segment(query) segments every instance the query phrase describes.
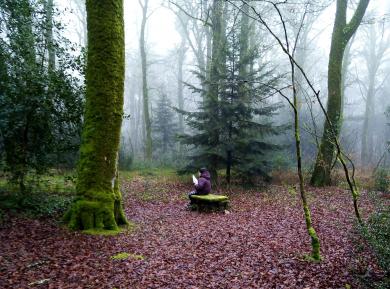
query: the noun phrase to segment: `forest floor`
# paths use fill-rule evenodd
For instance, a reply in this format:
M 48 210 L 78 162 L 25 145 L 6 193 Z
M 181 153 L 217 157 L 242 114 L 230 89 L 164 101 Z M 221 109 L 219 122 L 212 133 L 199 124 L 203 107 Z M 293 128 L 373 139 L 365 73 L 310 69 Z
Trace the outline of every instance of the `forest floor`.
M 229 212 L 202 214 L 186 210 L 186 195 L 191 189 L 191 184 L 163 177 L 134 175 L 123 178 L 122 183 L 127 218 L 136 224 L 134 230 L 114 236 L 96 236 L 67 231 L 54 219 L 12 218 L 6 227 L 0 230 L 0 288 L 303 288 L 360 288 L 357 275 L 380 275 L 375 259 L 356 233 L 351 198 L 349 192 L 336 187 L 321 189 L 308 188 L 314 226 L 320 238 L 323 261 L 316 263 L 305 260 L 305 254 L 310 254 L 310 240 L 306 231 L 300 199 L 293 187 L 272 185 L 261 190 L 231 190 L 228 194 L 232 200 Z M 361 203 L 364 216 L 372 209 L 369 197 L 363 193 Z M 119 253 L 123 253 L 123 259 L 112 258 Z

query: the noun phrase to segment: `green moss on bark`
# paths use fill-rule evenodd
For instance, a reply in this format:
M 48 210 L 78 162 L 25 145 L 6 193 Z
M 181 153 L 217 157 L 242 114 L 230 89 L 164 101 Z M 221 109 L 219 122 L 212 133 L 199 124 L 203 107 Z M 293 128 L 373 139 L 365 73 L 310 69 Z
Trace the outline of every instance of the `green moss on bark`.
M 88 230 L 92 229 L 105 230 L 117 230 L 119 225 L 128 224 L 123 211 L 121 194 L 119 190 L 117 167 L 120 132 L 123 110 L 124 70 L 124 34 L 123 11 L 123 0 L 87 0 L 86 4 L 87 10 L 88 46 L 86 80 L 87 84 L 86 97 L 86 107 L 79 162 L 78 164 L 77 199 L 64 217 L 71 229 Z
M 313 261 L 319 261 L 321 260 L 320 249 L 320 242 L 317 234 L 313 226 L 312 225 L 311 217 L 309 208 L 305 199 L 303 203 L 304 209 L 305 220 L 308 233 L 311 239 L 311 241 L 312 251 L 310 257 L 311 257 Z
M 328 94 L 327 113 L 330 121 L 325 120 L 323 134 L 314 169 L 311 179 L 312 186 L 323 186 L 330 185 L 331 181 L 331 176 L 332 164 L 335 158 L 336 145 L 336 141 L 339 137 L 342 120 L 342 75 L 342 67 L 344 52 L 348 43 L 360 24 L 370 0 L 360 0 L 357 8 L 350 22 L 347 24 L 346 20 L 347 16 L 347 0 L 337 0 L 337 6 L 330 51 L 328 67 Z

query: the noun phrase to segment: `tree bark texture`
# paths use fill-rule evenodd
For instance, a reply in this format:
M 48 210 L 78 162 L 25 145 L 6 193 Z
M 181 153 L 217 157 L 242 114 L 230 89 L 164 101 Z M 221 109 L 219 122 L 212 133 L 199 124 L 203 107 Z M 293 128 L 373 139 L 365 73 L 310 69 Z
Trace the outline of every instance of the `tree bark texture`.
M 178 106 L 180 110 L 184 110 L 184 101 L 183 90 L 184 86 L 183 81 L 183 67 L 187 48 L 186 47 L 186 38 L 182 36 L 181 42 L 178 53 L 178 80 L 177 86 L 178 90 L 177 92 L 178 100 Z M 182 135 L 184 132 L 184 121 L 183 114 L 179 114 L 179 131 Z
M 123 210 L 121 194 L 119 188 L 117 162 L 123 111 L 124 75 L 125 64 L 123 8 L 123 0 L 86 0 L 87 11 L 88 41 L 86 80 L 87 85 L 86 94 L 86 107 L 80 154 L 78 165 L 77 198 L 65 216 L 65 220 L 71 229 L 90 230 L 117 230 L 119 225 L 128 224 Z
M 212 6 L 212 46 L 209 76 L 209 83 L 206 96 L 204 100 L 207 104 L 208 109 L 213 107 L 214 111 L 209 111 L 216 116 L 210 119 L 210 127 L 218 127 L 219 115 L 218 107 L 220 86 L 219 86 L 220 76 L 224 69 L 225 65 L 225 61 L 224 54 L 225 54 L 224 45 L 225 38 L 223 20 L 223 12 L 224 2 L 218 0 L 214 0 Z M 218 165 L 218 161 L 217 157 L 212 157 L 211 166 L 209 170 L 213 179 L 217 181 L 218 177 L 217 173 Z M 210 143 L 219 144 L 219 130 L 215 129 L 213 134 L 210 135 Z
M 46 29 L 47 29 L 46 33 L 46 37 L 48 52 L 48 68 L 49 72 L 56 70 L 55 69 L 55 53 L 53 35 L 53 0 L 47 0 L 45 7 L 46 13 Z
M 143 103 L 143 112 L 145 128 L 145 159 L 150 162 L 152 159 L 152 131 L 150 114 L 149 109 L 149 94 L 147 78 L 148 74 L 147 73 L 147 59 L 145 38 L 145 34 L 147 18 L 148 4 L 148 0 L 146 0 L 142 6 L 143 15 L 142 17 L 140 37 L 140 49 L 141 57 L 142 75 L 142 79 L 143 87 L 142 85 Z
M 328 95 L 327 112 L 330 122 L 325 121 L 319 152 L 318 152 L 314 169 L 311 179 L 311 184 L 315 186 L 321 186 L 330 185 L 331 181 L 331 172 L 332 164 L 334 160 L 336 147 L 335 142 L 339 137 L 342 120 L 342 67 L 343 57 L 346 46 L 353 35 L 356 31 L 360 24 L 370 0 L 360 0 L 357 8 L 352 18 L 348 24 L 346 22 L 347 8 L 348 0 L 337 0 L 336 14 L 332 36 L 328 67 Z

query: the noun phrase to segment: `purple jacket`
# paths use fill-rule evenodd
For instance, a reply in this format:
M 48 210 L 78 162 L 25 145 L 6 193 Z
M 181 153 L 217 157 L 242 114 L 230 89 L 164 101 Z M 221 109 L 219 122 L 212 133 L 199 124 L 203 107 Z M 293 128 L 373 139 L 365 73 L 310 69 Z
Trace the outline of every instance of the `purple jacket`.
M 210 174 L 208 171 L 204 171 L 200 176 L 198 180 L 198 185 L 195 185 L 195 187 L 197 194 L 202 195 L 206 195 L 210 193 L 211 189 Z

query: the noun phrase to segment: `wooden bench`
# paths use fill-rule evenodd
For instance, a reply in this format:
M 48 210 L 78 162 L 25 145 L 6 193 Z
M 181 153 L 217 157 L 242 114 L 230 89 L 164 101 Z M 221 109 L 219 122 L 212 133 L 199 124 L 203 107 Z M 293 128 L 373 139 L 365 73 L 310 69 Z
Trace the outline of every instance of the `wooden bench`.
M 191 203 L 190 203 L 192 211 L 193 210 L 203 212 L 220 211 L 224 211 L 228 206 L 229 202 L 229 198 L 227 196 L 221 195 L 209 194 L 207 195 L 191 195 L 190 198 Z

